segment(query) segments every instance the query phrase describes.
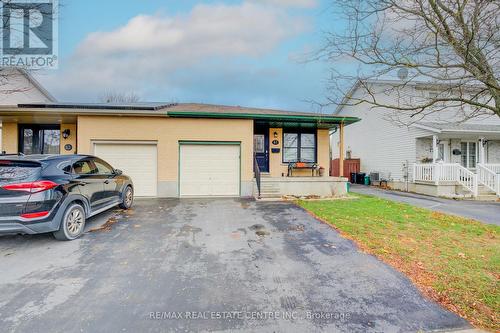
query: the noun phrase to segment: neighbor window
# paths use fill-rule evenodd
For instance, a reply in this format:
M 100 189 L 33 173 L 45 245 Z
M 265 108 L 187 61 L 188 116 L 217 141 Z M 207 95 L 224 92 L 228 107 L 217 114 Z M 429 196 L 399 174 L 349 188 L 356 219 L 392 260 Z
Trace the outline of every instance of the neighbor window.
M 316 134 L 312 133 L 292 132 L 285 132 L 283 139 L 283 163 L 298 162 L 316 162 Z
M 477 149 L 476 142 L 462 142 L 461 145 L 461 165 L 467 168 L 474 168 L 476 167 L 477 155 Z

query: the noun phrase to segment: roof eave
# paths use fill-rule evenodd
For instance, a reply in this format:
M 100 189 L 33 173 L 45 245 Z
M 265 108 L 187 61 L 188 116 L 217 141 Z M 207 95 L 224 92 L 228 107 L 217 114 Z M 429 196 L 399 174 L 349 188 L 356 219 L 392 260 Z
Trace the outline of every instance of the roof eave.
M 360 121 L 361 119 L 354 117 L 338 117 L 315 115 L 310 116 L 306 115 L 258 114 L 244 113 L 216 113 L 200 112 L 178 111 L 168 111 L 167 113 L 169 117 L 178 118 L 191 118 L 236 119 L 251 119 L 255 120 L 282 121 L 288 122 L 293 121 L 312 123 L 331 123 L 332 125 L 345 124 L 351 124 Z
M 27 80 L 37 88 L 50 102 L 57 102 L 57 99 L 36 79 L 35 79 L 33 75 L 26 70 L 24 69 L 19 69 L 20 72 L 25 76 Z

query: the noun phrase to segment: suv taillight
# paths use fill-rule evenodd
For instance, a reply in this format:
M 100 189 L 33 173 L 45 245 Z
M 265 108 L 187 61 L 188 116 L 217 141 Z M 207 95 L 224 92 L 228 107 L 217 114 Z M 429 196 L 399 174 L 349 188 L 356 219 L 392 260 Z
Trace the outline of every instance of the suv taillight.
M 2 188 L 6 190 L 17 191 L 22 191 L 32 193 L 36 193 L 48 190 L 58 186 L 59 185 L 51 181 L 36 181 L 34 182 L 20 183 L 14 184 L 10 184 L 2 186 Z

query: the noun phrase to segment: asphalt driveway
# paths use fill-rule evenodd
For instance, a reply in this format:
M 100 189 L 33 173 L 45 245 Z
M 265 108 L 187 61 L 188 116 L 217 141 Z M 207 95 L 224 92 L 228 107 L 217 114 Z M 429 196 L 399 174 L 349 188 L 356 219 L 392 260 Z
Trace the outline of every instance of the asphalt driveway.
M 194 331 L 334 332 L 409 332 L 468 328 L 467 322 L 423 297 L 404 276 L 376 259 L 359 251 L 352 243 L 293 204 L 284 202 L 260 202 L 232 199 L 194 200 L 143 200 L 136 203 L 135 208 L 127 213 L 118 210 L 92 219 L 89 228 L 95 228 L 105 224 L 103 229 L 85 234 L 83 238 L 72 242 L 56 242 L 50 235 L 0 237 L 0 326 L 3 332 L 139 332 Z
M 419 207 L 472 219 L 485 223 L 490 224 L 500 225 L 500 202 L 485 202 L 469 200 L 457 200 L 434 197 L 413 193 L 402 192 L 398 191 L 386 190 L 370 186 L 356 185 L 351 185 L 351 192 L 376 196 L 386 199 L 410 204 Z

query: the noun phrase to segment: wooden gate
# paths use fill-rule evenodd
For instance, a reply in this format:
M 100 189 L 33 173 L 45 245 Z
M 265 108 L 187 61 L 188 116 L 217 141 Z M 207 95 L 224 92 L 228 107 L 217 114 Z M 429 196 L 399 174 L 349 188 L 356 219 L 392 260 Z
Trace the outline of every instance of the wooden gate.
M 349 178 L 351 173 L 359 173 L 360 171 L 360 159 L 345 159 L 344 162 L 344 172 L 343 177 Z M 339 170 L 340 168 L 339 159 L 335 159 L 331 161 L 330 176 L 335 177 L 339 177 Z

